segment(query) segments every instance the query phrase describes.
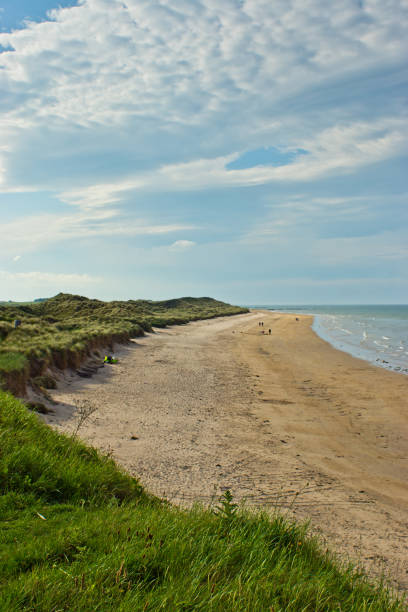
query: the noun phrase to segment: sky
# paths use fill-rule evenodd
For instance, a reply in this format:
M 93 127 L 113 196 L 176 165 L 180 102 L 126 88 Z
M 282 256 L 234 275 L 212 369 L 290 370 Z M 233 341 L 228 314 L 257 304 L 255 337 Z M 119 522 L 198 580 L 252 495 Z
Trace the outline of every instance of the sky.
M 0 0 L 0 300 L 28 300 L 68 292 L 104 299 L 162 299 L 185 296 L 208 296 L 238 304 L 335 304 L 408 303 L 407 173 L 408 133 L 407 110 L 408 0 L 187 0 Z

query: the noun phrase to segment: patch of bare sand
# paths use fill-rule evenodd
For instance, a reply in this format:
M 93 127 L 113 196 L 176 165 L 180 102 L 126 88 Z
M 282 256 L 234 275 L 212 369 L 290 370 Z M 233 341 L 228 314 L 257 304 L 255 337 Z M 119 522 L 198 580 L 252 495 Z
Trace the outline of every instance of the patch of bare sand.
M 311 317 L 262 312 L 253 312 L 246 315 L 201 322 L 157 331 L 119 350 L 120 362 L 114 366 L 107 366 L 90 380 L 68 379 L 53 396 L 61 403 L 47 419 L 54 427 L 70 432 L 75 428 L 74 400 L 87 398 L 99 409 L 81 428 L 80 435 L 92 445 L 112 452 L 116 460 L 140 479 L 147 489 L 176 503 L 189 504 L 196 499 L 206 503 L 228 487 L 237 499 L 246 499 L 250 504 L 271 508 L 279 507 L 299 519 L 310 519 L 312 525 L 334 549 L 360 562 L 372 572 L 387 572 L 401 589 L 408 589 L 408 461 L 407 446 L 408 432 L 407 399 L 408 377 L 377 368 L 334 349 L 311 331 Z M 264 327 L 257 325 L 262 318 Z

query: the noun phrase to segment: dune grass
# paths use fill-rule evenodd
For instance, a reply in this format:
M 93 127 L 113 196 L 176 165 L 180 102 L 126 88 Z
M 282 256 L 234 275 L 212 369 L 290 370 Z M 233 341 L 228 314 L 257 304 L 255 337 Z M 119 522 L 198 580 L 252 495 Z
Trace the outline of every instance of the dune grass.
M 18 395 L 24 394 L 25 383 L 45 373 L 48 368 L 64 369 L 68 367 L 75 369 L 98 348 L 113 346 L 114 342 L 124 342 L 133 337 L 141 336 L 146 331 L 151 331 L 152 326 L 162 327 L 174 324 L 181 324 L 196 320 L 237 314 L 248 311 L 210 298 L 183 298 L 158 302 L 139 300 L 105 302 L 74 295 L 60 294 L 48 300 L 24 304 L 11 303 L 0 307 L 0 375 L 12 372 L 25 372 L 25 379 L 18 380 L 18 384 L 13 384 L 9 376 L 3 376 L 3 386 Z M 20 327 L 14 328 L 13 322 L 16 318 L 21 321 Z
M 50 429 L 11 395 L 0 392 L 0 611 L 32 610 L 48 612 L 52 610 L 114 611 L 164 610 L 259 611 L 377 611 L 398 612 L 405 610 L 404 603 L 395 598 L 383 584 L 372 585 L 366 577 L 350 566 L 342 566 L 328 553 L 321 550 L 317 541 L 309 536 L 305 527 L 290 522 L 278 515 L 271 519 L 266 514 L 249 512 L 235 507 L 227 493 L 215 511 L 197 506 L 191 510 L 181 510 L 147 494 L 137 481 L 118 468 L 111 458 L 79 442 L 76 438 L 60 435 Z
M 27 358 L 23 354 L 14 352 L 5 352 L 0 354 L 0 371 L 7 373 L 11 372 L 16 371 L 24 370 L 27 364 Z

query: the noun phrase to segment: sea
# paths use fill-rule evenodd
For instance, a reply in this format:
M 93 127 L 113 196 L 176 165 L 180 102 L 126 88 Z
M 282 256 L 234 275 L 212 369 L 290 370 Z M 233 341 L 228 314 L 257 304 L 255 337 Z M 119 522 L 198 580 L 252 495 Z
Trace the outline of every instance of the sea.
M 275 311 L 314 315 L 313 329 L 322 338 L 336 348 L 383 368 L 392 370 L 408 375 L 408 305 L 332 305 L 328 306 L 316 305 L 255 305 L 249 307 Z

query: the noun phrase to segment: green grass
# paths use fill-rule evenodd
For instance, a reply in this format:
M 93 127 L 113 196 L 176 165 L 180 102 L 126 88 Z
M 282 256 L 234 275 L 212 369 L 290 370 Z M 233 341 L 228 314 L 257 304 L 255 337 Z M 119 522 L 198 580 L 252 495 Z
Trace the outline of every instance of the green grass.
M 19 353 L 5 352 L 0 354 L 0 371 L 7 373 L 11 372 L 16 371 L 24 370 L 27 364 L 27 358 L 23 354 Z
M 28 305 L 33 304 L 36 302 L 34 301 L 25 301 L 21 302 L 7 301 L 0 301 L 0 306 L 13 307 L 13 306 Z
M 12 303 L 0 307 L 0 375 L 12 372 L 25 372 L 25 380 L 19 379 L 14 385 L 9 377 L 3 375 L 3 385 L 16 394 L 23 394 L 25 385 L 29 380 L 44 374 L 48 368 L 64 369 L 68 367 L 75 369 L 97 349 L 112 346 L 116 342 L 124 342 L 133 337 L 141 336 L 146 331 L 151 331 L 152 326 L 162 327 L 174 324 L 182 324 L 196 320 L 237 314 L 248 311 L 210 298 L 183 298 L 158 302 L 139 300 L 105 302 L 67 294 L 60 294 L 46 301 L 22 304 Z M 21 326 L 14 328 L 13 322 L 16 318 L 22 321 Z
M 380 611 L 395 612 L 405 610 L 403 602 L 399 601 L 381 584 L 372 585 L 366 577 L 351 567 L 342 566 L 328 553 L 324 553 L 305 528 L 277 516 L 272 519 L 263 513 L 252 514 L 236 508 L 226 495 L 217 515 L 208 509 L 196 507 L 192 510 L 180 510 L 146 494 L 138 482 L 118 468 L 112 460 L 72 438 L 57 434 L 42 423 L 11 395 L 0 392 L 0 610 L 10 612 L 24 610 L 43 611 L 60 610 L 101 611 L 178 610 L 245 611 Z

